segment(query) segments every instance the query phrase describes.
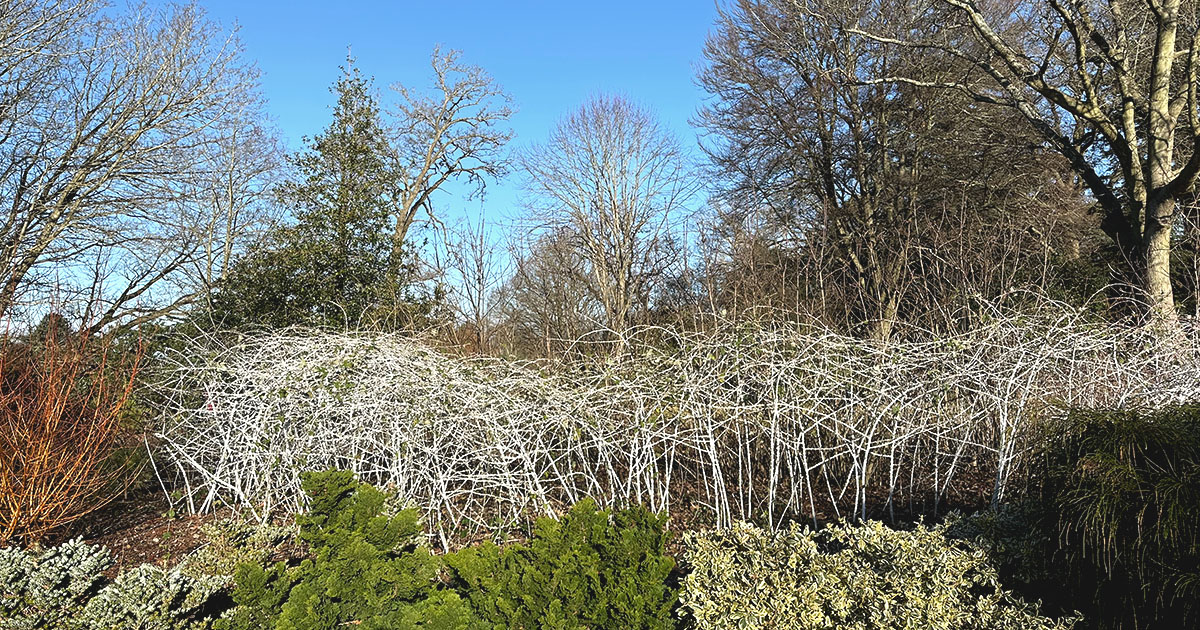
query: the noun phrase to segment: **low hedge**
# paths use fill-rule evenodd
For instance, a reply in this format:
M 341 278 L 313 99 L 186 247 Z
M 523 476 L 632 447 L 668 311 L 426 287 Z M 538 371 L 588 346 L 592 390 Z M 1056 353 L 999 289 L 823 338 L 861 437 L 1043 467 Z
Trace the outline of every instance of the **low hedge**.
M 145 565 L 126 571 L 110 581 L 103 575 L 112 565 L 111 553 L 105 548 L 74 540 L 41 552 L 10 548 L 0 549 L 0 630 L 201 630 L 209 626 L 202 610 L 220 587 L 220 581 L 186 576 L 178 568 L 171 570 Z
M 685 534 L 687 573 L 679 599 L 698 630 L 873 630 L 896 629 L 949 630 L 1061 630 L 1073 627 L 1074 619 L 1055 620 L 1039 615 L 1036 608 L 1003 589 L 984 552 L 970 543 L 947 539 L 944 526 L 903 531 L 889 529 L 877 521 L 859 525 L 833 525 L 817 531 L 797 526 L 773 534 L 746 523 L 725 531 Z
M 665 583 L 675 563 L 665 553 L 665 520 L 639 507 L 610 513 L 585 500 L 570 510 L 561 520 L 540 519 L 528 544 L 501 547 L 487 543 L 438 558 L 422 544 L 422 532 L 415 509 L 398 509 L 387 495 L 341 471 L 307 474 L 303 485 L 312 500 L 309 513 L 298 518 L 300 538 L 310 546 L 311 557 L 294 567 L 281 563 L 266 568 L 254 563 L 243 563 L 237 570 L 233 595 L 236 607 L 215 624 L 219 630 L 328 630 L 353 625 L 366 629 L 437 628 L 471 630 L 519 628 L 572 629 L 663 629 L 675 627 L 671 612 L 676 592 Z
M 988 533 L 1009 532 L 1011 518 L 964 519 L 952 524 L 901 531 L 876 523 L 831 526 L 815 531 L 797 526 L 774 534 L 744 523 L 723 531 L 685 534 L 682 590 L 676 586 L 679 573 L 667 551 L 666 519 L 638 507 L 608 511 L 585 499 L 559 519 L 540 519 L 527 542 L 502 546 L 486 543 L 441 556 L 429 551 L 416 510 L 403 508 L 393 496 L 360 482 L 345 471 L 306 474 L 303 487 L 311 499 L 311 511 L 297 518 L 297 530 L 229 525 L 211 530 L 212 545 L 169 570 L 144 565 L 109 581 L 101 575 L 112 565 L 107 550 L 74 541 L 43 552 L 0 549 L 0 630 L 43 628 L 58 630 L 332 630 L 341 628 L 495 630 L 511 628 L 569 630 L 694 628 L 700 630 L 920 629 L 925 630 L 1064 630 L 1073 626 L 1073 618 L 1051 619 L 1002 587 L 982 545 L 947 535 L 951 529 L 983 541 Z M 266 560 L 294 532 L 309 551 L 303 560 L 264 565 Z M 230 566 L 238 560 L 229 601 Z M 1013 562 L 1030 559 L 1014 547 Z

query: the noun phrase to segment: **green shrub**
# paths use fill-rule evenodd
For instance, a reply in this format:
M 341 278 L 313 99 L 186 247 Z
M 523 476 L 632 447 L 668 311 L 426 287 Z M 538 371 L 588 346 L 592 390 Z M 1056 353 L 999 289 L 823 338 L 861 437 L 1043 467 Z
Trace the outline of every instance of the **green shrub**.
M 237 519 L 225 519 L 202 525 L 200 531 L 208 543 L 180 561 L 180 569 L 184 574 L 196 578 L 215 577 L 231 582 L 239 566 L 247 563 L 265 566 L 281 547 L 295 537 L 295 528 L 270 524 L 245 522 Z
M 541 629 L 649 629 L 674 628 L 672 613 L 677 591 L 666 583 L 676 563 L 665 552 L 665 519 L 638 507 L 610 513 L 600 509 L 589 499 L 574 506 L 561 520 L 539 519 L 529 544 L 499 547 L 489 542 L 446 556 L 458 584 L 485 628 L 497 630 L 512 628 Z
M 1200 496 L 1200 406 L 1182 406 L 1154 412 L 1124 411 L 1072 411 L 1063 425 L 1054 427 L 1031 473 L 1036 482 L 1029 504 L 1036 509 L 1034 523 L 1047 543 L 1040 551 L 1052 576 L 1047 584 L 1070 606 L 1081 609 L 1098 628 L 1190 628 L 1200 621 Z
M 144 565 L 123 573 L 110 583 L 102 575 L 113 563 L 108 549 L 73 540 L 41 552 L 35 552 L 12 548 L 0 549 L 0 630 L 199 630 L 209 625 L 200 613 L 220 586 L 217 581 L 193 579 L 177 571 Z
M 909 628 L 927 630 L 1023 630 L 1071 628 L 1072 620 L 1054 620 L 1038 615 L 1035 608 L 1002 589 L 983 551 L 965 542 L 948 540 L 943 527 L 896 531 L 874 521 L 863 525 L 839 525 L 815 532 L 797 527 L 773 534 L 744 523 L 724 531 L 685 535 L 687 574 L 680 597 L 683 609 L 693 618 L 698 630 L 813 629 L 865 630 Z
M 1047 549 L 1056 543 L 1056 538 L 1037 525 L 1038 513 L 1027 503 L 1003 504 L 1003 505 L 966 516 L 952 515 L 947 519 L 946 534 L 948 538 L 966 540 L 983 550 L 987 554 L 989 561 L 997 570 L 1005 584 L 1011 587 L 1020 585 L 1019 591 L 1038 591 L 1054 580 L 1052 569 L 1047 557 Z
M 585 500 L 568 512 L 561 521 L 541 519 L 529 544 L 500 547 L 489 543 L 436 558 L 421 544 L 422 534 L 416 510 L 399 508 L 390 496 L 340 471 L 306 474 L 302 486 L 311 499 L 310 512 L 297 518 L 300 539 L 310 547 L 310 557 L 293 568 L 282 562 L 266 568 L 251 560 L 237 568 L 233 597 L 237 606 L 216 623 L 223 630 L 277 629 L 330 629 L 353 625 L 369 628 L 558 629 L 565 628 L 618 629 L 671 628 L 675 591 L 666 582 L 675 564 L 665 553 L 664 519 L 637 507 L 610 513 Z
M 332 629 L 353 626 L 366 630 L 468 628 L 472 620 L 469 606 L 439 582 L 440 562 L 420 543 L 422 534 L 416 510 L 395 510 L 383 492 L 355 480 L 350 472 L 334 471 L 305 474 L 302 487 L 311 499 L 310 512 L 297 518 L 300 538 L 310 546 L 311 556 L 292 568 L 281 562 L 267 569 L 250 562 L 237 568 L 233 597 L 237 606 L 218 622 L 216 627 L 231 630 L 257 630 L 271 628 L 294 630 Z

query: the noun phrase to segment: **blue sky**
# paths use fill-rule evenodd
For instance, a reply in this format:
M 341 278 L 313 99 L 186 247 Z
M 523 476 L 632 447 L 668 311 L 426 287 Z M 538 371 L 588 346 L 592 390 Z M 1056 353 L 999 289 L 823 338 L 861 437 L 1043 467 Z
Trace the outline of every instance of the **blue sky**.
M 512 120 L 516 147 L 545 140 L 556 121 L 596 92 L 620 92 L 651 108 L 679 136 L 686 148 L 696 147 L 696 132 L 687 124 L 704 97 L 693 81 L 704 42 L 717 14 L 712 0 L 658 0 L 594 2 L 502 1 L 419 2 L 200 0 L 210 17 L 225 25 L 239 24 L 247 55 L 259 66 L 269 111 L 292 150 L 300 149 L 302 136 L 316 134 L 327 125 L 333 98 L 329 91 L 350 46 L 363 73 L 374 77 L 380 90 L 395 82 L 424 87 L 429 81 L 429 57 L 435 45 L 462 50 L 464 61 L 483 67 L 511 94 L 519 111 Z M 519 211 L 519 178 L 512 176 L 490 188 L 485 202 L 469 202 L 447 194 L 438 203 L 449 217 L 476 216 L 483 210 L 495 222 L 515 217 Z

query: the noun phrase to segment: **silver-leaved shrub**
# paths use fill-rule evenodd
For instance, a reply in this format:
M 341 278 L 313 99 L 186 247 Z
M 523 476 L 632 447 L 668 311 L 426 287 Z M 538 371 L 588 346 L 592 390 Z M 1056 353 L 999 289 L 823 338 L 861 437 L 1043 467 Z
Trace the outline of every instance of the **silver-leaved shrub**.
M 84 605 L 100 591 L 104 583 L 103 572 L 113 565 L 111 556 L 106 548 L 86 544 L 82 540 L 76 539 L 39 553 L 17 548 L 0 548 L 0 630 L 18 630 L 67 627 L 73 617 L 82 611 Z
M 231 587 L 237 566 L 248 563 L 266 567 L 283 546 L 294 541 L 296 534 L 296 527 L 253 522 L 235 518 L 218 520 L 201 526 L 200 531 L 207 543 L 181 560 L 179 568 L 184 575 L 202 580 L 217 579 Z
M 210 624 L 200 616 L 202 608 L 221 587 L 222 579 L 196 578 L 184 574 L 178 569 L 166 569 L 145 565 L 128 570 L 109 582 L 102 574 L 112 566 L 111 554 L 106 548 L 87 544 L 80 540 L 73 540 L 61 545 L 40 551 L 12 548 L 0 549 L 0 630 L 201 630 Z

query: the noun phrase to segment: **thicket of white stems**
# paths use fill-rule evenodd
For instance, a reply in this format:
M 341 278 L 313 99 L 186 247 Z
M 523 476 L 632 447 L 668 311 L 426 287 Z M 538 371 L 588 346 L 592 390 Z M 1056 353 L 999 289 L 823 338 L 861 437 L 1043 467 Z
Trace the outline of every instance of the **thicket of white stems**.
M 200 513 L 226 503 L 257 515 L 303 509 L 299 472 L 331 468 L 350 469 L 365 481 L 393 488 L 424 511 L 432 530 L 446 547 L 460 537 L 506 529 L 589 496 L 603 505 L 639 503 L 722 526 L 743 518 L 774 526 L 790 518 L 864 517 L 947 498 L 967 470 L 977 487 L 982 474 L 999 502 L 1030 447 L 1029 437 L 1046 420 L 1062 416 L 1066 407 L 1152 407 L 1200 399 L 1200 336 L 1187 330 L 1164 342 L 1136 329 L 1084 324 L 1081 314 L 1060 309 L 996 317 L 968 333 L 933 341 L 878 344 L 807 326 L 717 324 L 705 333 L 644 329 L 625 339 L 622 354 L 569 365 L 453 357 L 403 336 L 288 332 L 220 344 L 204 338 L 165 356 L 153 393 L 165 422 L 157 436 L 169 461 L 158 466 L 184 488 L 188 510 Z

